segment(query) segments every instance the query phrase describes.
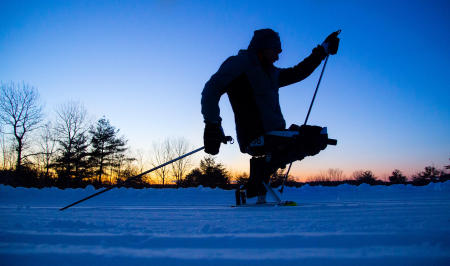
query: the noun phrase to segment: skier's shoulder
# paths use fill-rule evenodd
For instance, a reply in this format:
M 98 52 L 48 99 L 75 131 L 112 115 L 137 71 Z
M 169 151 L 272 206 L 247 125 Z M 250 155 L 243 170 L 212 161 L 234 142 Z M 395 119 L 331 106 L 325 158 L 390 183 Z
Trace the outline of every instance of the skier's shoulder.
M 223 70 L 229 72 L 239 71 L 243 71 L 249 67 L 250 67 L 252 61 L 251 56 L 248 52 L 247 50 L 240 50 L 237 54 L 229 57 L 222 63 L 221 68 Z

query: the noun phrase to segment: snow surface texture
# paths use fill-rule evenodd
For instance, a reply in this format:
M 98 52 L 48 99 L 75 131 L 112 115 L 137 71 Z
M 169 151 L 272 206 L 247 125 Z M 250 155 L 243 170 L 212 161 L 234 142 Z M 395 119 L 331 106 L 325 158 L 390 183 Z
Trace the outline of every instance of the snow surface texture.
M 61 190 L 54 188 L 41 190 L 0 186 L 0 265 L 238 265 L 450 265 L 450 182 L 418 187 L 401 185 L 385 186 L 362 186 L 315 187 L 287 188 L 282 198 L 297 201 L 299 206 L 285 207 L 231 208 L 235 192 L 206 188 L 176 189 L 115 189 L 62 212 L 57 209 L 95 192 L 94 188 Z

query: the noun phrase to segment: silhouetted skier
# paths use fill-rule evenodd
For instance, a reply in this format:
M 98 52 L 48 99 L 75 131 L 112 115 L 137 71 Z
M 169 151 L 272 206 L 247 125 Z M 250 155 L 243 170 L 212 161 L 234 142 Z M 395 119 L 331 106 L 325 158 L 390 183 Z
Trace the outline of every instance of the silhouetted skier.
M 248 198 L 258 196 L 258 202 L 265 202 L 266 190 L 262 182 L 268 182 L 271 175 L 279 168 L 284 168 L 286 164 L 316 154 L 327 147 L 328 134 L 321 134 L 322 128 L 317 126 L 302 126 L 292 125 L 286 130 L 286 123 L 281 112 L 278 92 L 279 88 L 301 81 L 311 74 L 328 54 L 336 54 L 339 42 L 337 32 L 330 34 L 322 44 L 313 49 L 311 54 L 296 66 L 289 68 L 278 68 L 273 65 L 282 51 L 279 34 L 271 29 L 261 29 L 255 31 L 247 50 L 240 50 L 236 56 L 232 56 L 225 60 L 218 70 L 205 85 L 202 94 L 201 104 L 205 124 L 204 139 L 205 152 L 214 155 L 219 152 L 220 143 L 224 141 L 224 134 L 221 124 L 219 101 L 223 94 L 227 93 L 234 112 L 237 136 L 241 152 L 254 156 L 250 161 L 250 176 L 246 188 Z

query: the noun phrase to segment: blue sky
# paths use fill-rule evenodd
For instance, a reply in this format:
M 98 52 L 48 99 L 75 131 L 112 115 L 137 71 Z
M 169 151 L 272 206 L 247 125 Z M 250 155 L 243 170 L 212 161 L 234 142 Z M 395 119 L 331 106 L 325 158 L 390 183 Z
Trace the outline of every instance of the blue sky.
M 202 146 L 203 123 L 200 111 L 200 94 L 204 84 L 226 58 L 246 47 L 255 29 L 271 27 L 280 33 L 283 51 L 276 65 L 280 67 L 293 66 L 301 60 L 332 31 L 342 29 L 340 51 L 330 59 L 309 122 L 317 125 L 328 126 L 329 136 L 338 139 L 338 146 L 329 148 L 318 155 L 294 164 L 293 173 L 299 177 L 331 168 L 341 168 L 348 174 L 355 170 L 370 169 L 380 176 L 388 175 L 396 167 L 410 175 L 431 164 L 441 167 L 450 163 L 450 119 L 449 60 L 450 5 L 448 1 L 4 1 L 0 3 L 0 81 L 24 81 L 38 88 L 45 104 L 48 117 L 52 117 L 55 106 L 70 100 L 80 100 L 94 119 L 105 115 L 128 139 L 132 149 L 150 150 L 154 141 L 160 141 L 167 137 L 185 136 L 194 147 Z M 303 122 L 320 72 L 318 68 L 308 79 L 280 90 L 280 100 L 287 124 Z M 218 160 L 234 171 L 247 171 L 249 156 L 240 154 L 237 144 L 222 147 Z M 234 119 L 227 97 L 223 96 L 220 104 L 225 132 L 235 137 Z

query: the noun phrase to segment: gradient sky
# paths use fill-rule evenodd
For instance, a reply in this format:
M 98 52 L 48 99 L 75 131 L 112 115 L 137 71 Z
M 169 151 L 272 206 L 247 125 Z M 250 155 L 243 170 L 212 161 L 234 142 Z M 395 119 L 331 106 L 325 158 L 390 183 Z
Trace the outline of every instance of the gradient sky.
M 422 170 L 424 166 L 433 164 L 438 167 L 449 164 L 450 152 L 450 72 L 448 64 L 450 60 L 450 1 L 10 1 L 0 0 L 0 81 L 24 81 L 38 88 L 47 114 L 51 119 L 55 107 L 69 100 L 80 100 L 94 119 L 104 115 L 127 137 L 132 148 L 149 152 L 154 141 L 160 141 L 167 137 L 185 136 L 191 143 L 193 148 L 202 146 L 203 122 L 200 110 L 200 95 L 204 84 L 226 58 L 247 47 L 255 29 L 272 28 L 280 33 L 283 51 L 276 65 L 280 67 L 293 66 L 304 58 L 332 31 L 342 29 L 340 51 L 330 59 L 308 123 L 328 127 L 329 137 L 338 139 L 338 146 L 331 146 L 318 155 L 294 164 L 292 174 L 303 177 L 330 168 L 340 168 L 350 175 L 354 170 L 371 169 L 380 177 L 387 176 L 395 167 L 409 175 Z M 320 72 L 318 68 L 308 79 L 280 90 L 280 101 L 287 124 L 303 122 Z M 223 146 L 217 159 L 233 171 L 247 171 L 249 155 L 240 154 L 238 144 Z M 224 130 L 227 134 L 235 136 L 234 119 L 227 97 L 223 96 L 220 104 Z

